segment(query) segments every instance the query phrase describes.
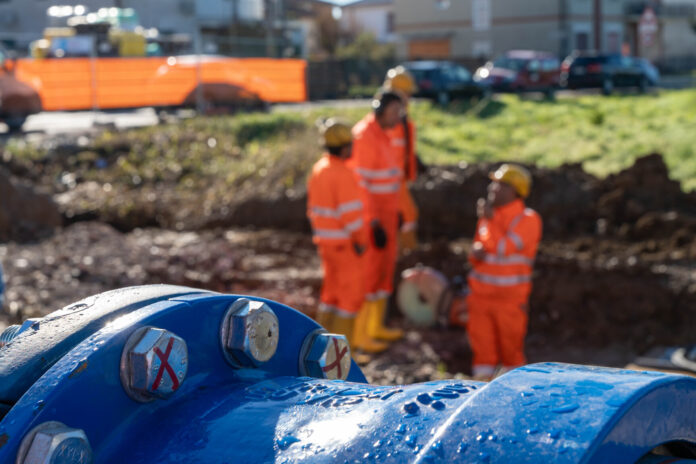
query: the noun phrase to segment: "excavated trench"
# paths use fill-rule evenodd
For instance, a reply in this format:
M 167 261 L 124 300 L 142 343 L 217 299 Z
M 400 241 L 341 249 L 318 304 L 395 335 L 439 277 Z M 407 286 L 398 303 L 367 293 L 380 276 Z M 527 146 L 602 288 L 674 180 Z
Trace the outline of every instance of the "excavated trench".
M 544 217 L 544 237 L 535 268 L 527 349 L 530 361 L 552 360 L 621 366 L 652 347 L 694 343 L 696 330 L 696 194 L 682 192 L 677 182 L 671 181 L 661 157 L 655 154 L 639 159 L 632 167 L 600 181 L 573 164 L 555 169 L 533 169 L 535 189 L 528 202 Z M 0 222 L 0 258 L 6 270 L 7 296 L 0 324 L 44 314 L 88 295 L 123 286 L 163 282 L 201 287 L 224 292 L 255 294 L 281 301 L 311 315 L 316 307 L 321 277 L 318 260 L 306 228 L 303 188 L 245 195 L 245 200 L 204 217 L 194 217 L 175 228 L 148 215 L 119 214 L 118 209 L 75 215 L 83 186 L 78 182 L 71 190 L 47 193 L 64 198 L 60 206 L 41 203 L 48 213 L 33 217 L 15 204 L 1 203 Z M 412 189 L 421 211 L 421 247 L 399 261 L 400 270 L 419 264 L 431 265 L 451 278 L 467 274 L 467 253 L 475 223 L 474 200 L 484 192 L 490 165 L 430 167 Z M 364 367 L 371 381 L 381 383 L 407 383 L 467 373 L 471 355 L 464 331 L 439 329 L 415 330 L 393 312 L 393 322 L 407 327 L 407 337 Z M 0 190 L 31 195 L 18 181 L 18 167 L 8 166 L 14 177 L 0 175 Z M 63 215 L 63 227 L 58 226 L 55 211 Z M 176 211 L 165 211 L 161 217 L 176 217 Z M 74 198 L 66 203 L 65 196 L 71 192 Z M 174 210 L 180 204 L 175 201 L 168 206 Z

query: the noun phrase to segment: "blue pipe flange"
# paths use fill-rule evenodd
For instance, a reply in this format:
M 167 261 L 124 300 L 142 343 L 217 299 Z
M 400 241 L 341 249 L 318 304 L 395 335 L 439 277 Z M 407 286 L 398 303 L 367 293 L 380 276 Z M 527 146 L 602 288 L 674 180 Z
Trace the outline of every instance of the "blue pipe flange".
M 696 379 L 677 375 L 555 364 L 536 364 L 517 369 L 489 383 L 450 380 L 395 387 L 369 386 L 353 361 L 344 337 L 324 333 L 314 321 L 285 305 L 257 298 L 184 290 L 178 294 L 123 312 L 65 353 L 16 400 L 0 423 L 0 463 L 27 463 L 28 450 L 41 451 L 43 461 L 113 463 L 260 463 L 389 462 L 652 463 L 696 459 Z M 42 323 L 30 335 L 38 339 L 52 337 Z M 258 318 L 249 318 L 253 308 L 265 308 Z M 243 319 L 243 323 L 228 320 L 232 313 Z M 238 350 L 230 362 L 228 347 Z M 142 294 L 148 287 L 127 290 Z M 10 349 L 19 338 L 0 350 Z M 48 446 L 34 446 L 35 439 Z

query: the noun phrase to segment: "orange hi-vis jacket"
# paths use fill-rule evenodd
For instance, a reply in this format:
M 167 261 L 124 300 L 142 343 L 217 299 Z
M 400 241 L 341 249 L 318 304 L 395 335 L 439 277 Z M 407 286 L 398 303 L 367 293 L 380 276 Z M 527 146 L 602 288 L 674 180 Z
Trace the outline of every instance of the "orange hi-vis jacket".
M 326 153 L 314 165 L 308 183 L 308 209 L 307 213 L 313 229 L 313 242 L 318 245 L 344 245 L 354 243 L 366 246 L 368 242 L 364 225 L 364 212 L 361 194 L 353 173 L 346 165 L 346 161 Z
M 415 145 L 416 135 L 416 131 L 415 126 L 411 120 L 407 118 L 406 120 L 401 122 L 388 131 L 394 151 L 397 157 L 397 161 L 403 172 L 403 180 L 407 182 L 415 181 L 417 176 L 417 169 Z M 408 133 L 406 130 L 408 127 Z
M 542 222 L 540 216 L 533 210 L 525 207 L 523 201 L 519 199 L 494 210 L 493 219 L 483 218 L 479 220 L 474 241 L 482 244 L 486 254 L 483 260 L 470 259 L 473 267 L 468 277 L 469 286 L 472 294 L 482 296 L 508 300 L 526 301 L 531 291 L 532 269 L 542 231 Z
M 399 196 L 402 174 L 402 168 L 392 147 L 391 139 L 386 131 L 381 128 L 373 113 L 370 113 L 355 125 L 353 129 L 354 142 L 353 147 L 353 156 L 348 164 L 354 171 L 363 194 L 366 216 L 368 220 L 379 219 L 382 214 L 396 212 L 399 207 Z

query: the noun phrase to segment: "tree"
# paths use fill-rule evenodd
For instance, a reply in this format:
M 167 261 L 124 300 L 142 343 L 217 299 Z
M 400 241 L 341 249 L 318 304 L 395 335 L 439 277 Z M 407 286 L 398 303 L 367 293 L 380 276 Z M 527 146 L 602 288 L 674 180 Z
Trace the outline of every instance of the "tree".
M 372 60 L 387 60 L 394 59 L 396 55 L 396 47 L 392 44 L 385 44 L 379 43 L 373 34 L 369 32 L 364 32 L 360 34 L 349 44 L 336 49 L 336 57 L 341 58 L 355 59 L 360 58 L 366 58 Z

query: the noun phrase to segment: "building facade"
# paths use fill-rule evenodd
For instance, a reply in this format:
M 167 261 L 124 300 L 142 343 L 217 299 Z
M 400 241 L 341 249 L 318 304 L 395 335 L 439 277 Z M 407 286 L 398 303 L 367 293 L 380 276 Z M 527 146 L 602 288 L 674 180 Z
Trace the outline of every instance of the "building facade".
M 60 2 L 67 6 L 83 5 L 87 11 L 94 12 L 101 8 L 118 7 L 135 9 L 142 25 L 147 28 L 155 28 L 166 34 L 188 34 L 193 36 L 197 30 L 231 27 L 236 23 L 247 24 L 257 24 L 265 20 L 265 9 L 270 4 L 272 8 L 283 3 L 279 0 L 104 0 L 76 0 L 72 2 Z M 57 6 L 58 2 L 47 0 L 0 0 L 0 40 L 8 45 L 21 51 L 27 49 L 29 43 L 42 37 L 44 28 L 50 25 L 50 19 L 47 13 L 50 7 Z
M 624 0 L 395 0 L 395 30 L 403 38 L 399 52 L 403 58 L 488 58 L 511 49 L 531 49 L 551 52 L 563 56 L 574 50 L 600 50 L 606 52 L 620 52 L 624 31 Z
M 341 30 L 347 35 L 354 36 L 365 32 L 373 34 L 378 42 L 385 43 L 394 42 L 397 38 L 395 31 L 395 23 L 394 0 L 357 0 L 343 6 L 340 21 Z

